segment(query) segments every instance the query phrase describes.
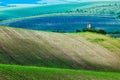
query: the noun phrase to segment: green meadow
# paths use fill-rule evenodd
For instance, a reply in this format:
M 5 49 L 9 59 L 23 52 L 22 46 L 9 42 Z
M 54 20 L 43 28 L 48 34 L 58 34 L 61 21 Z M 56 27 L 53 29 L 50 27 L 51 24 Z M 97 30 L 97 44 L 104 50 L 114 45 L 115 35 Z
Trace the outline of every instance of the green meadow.
M 65 69 L 51 68 L 39 67 L 23 66 L 10 65 L 6 65 L 0 64 L 0 80 L 120 80 L 120 76 L 119 78 L 120 74 L 119 73 L 111 72 L 99 72 L 93 71 L 79 70 Z

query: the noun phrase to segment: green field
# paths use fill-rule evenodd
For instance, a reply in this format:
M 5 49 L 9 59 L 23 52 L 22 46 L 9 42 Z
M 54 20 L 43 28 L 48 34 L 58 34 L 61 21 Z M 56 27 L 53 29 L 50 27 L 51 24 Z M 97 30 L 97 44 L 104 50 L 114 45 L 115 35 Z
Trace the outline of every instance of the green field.
M 120 44 L 119 46 L 120 40 L 113 38 L 109 37 L 104 35 L 92 33 L 59 33 L 47 32 L 28 30 L 14 28 L 4 27 L 0 27 L 0 63 L 13 64 L 25 65 L 38 66 L 48 67 L 61 68 L 77 69 L 81 69 L 105 71 L 120 71 L 120 52 L 119 54 L 120 48 Z M 96 43 L 97 41 L 97 45 Z M 106 47 L 105 45 L 106 43 Z
M 37 67 L 20 66 L 10 65 L 6 65 L 0 64 L 0 80 L 120 80 L 120 73 L 110 72 L 98 72 L 94 71 L 78 70 L 62 69 L 51 68 Z

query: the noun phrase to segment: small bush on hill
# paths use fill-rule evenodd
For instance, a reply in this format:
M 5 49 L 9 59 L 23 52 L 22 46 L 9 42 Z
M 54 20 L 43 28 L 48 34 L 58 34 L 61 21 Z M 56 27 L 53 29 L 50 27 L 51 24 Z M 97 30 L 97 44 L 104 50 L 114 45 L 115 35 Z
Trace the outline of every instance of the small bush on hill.
M 77 29 L 76 32 L 81 32 L 81 30 Z
M 96 33 L 106 34 L 106 31 L 102 29 L 96 30 L 98 32 Z

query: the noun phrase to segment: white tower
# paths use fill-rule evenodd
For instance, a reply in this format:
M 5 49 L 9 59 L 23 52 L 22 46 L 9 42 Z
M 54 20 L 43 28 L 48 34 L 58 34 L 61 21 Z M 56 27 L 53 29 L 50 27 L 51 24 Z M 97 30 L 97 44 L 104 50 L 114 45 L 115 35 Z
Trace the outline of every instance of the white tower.
M 92 27 L 93 26 L 89 23 L 87 26 L 88 29 L 91 29 Z

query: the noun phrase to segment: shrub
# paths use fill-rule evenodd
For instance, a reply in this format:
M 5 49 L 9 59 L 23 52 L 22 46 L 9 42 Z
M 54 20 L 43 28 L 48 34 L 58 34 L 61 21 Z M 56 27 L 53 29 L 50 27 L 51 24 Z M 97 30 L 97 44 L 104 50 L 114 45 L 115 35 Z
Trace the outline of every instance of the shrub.
M 87 32 L 85 31 L 92 32 L 96 32 L 96 30 L 92 25 L 91 27 L 83 28 L 83 32 Z
M 77 29 L 76 32 L 81 32 L 81 30 Z
M 93 32 L 102 34 L 106 34 L 107 32 L 105 30 L 101 29 L 98 30 L 93 27 L 91 28 L 87 29 L 89 28 L 83 28 L 83 32 L 87 32 L 88 31 L 89 32 Z
M 89 30 L 87 28 L 82 28 L 84 29 L 81 31 L 85 32 Z
M 96 31 L 98 32 L 96 33 L 106 34 L 106 31 L 102 29 L 100 29 Z

